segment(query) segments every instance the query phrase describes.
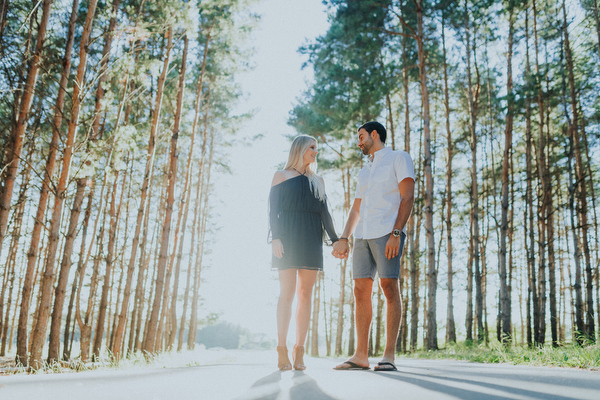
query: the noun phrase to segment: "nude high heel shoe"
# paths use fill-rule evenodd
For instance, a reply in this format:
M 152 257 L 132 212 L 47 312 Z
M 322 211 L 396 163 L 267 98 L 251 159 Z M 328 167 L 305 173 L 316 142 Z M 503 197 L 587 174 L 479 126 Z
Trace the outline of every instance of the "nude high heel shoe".
M 286 370 L 291 370 L 292 366 L 288 356 L 288 350 L 286 346 L 277 346 L 278 360 L 278 368 L 283 371 Z
M 305 350 L 304 346 L 297 346 L 295 345 L 293 349 L 292 355 L 293 357 L 293 368 L 296 370 L 304 370 L 307 368 L 304 364 L 303 358 Z

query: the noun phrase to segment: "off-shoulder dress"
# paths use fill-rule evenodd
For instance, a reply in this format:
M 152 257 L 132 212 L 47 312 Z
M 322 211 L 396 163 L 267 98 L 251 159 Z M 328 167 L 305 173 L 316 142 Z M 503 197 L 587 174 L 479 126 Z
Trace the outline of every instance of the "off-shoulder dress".
M 315 197 L 310 187 L 309 179 L 304 175 L 300 175 L 273 186 L 270 191 L 269 202 L 270 230 L 272 240 L 280 239 L 283 245 L 283 258 L 272 257 L 272 268 L 280 270 L 295 268 L 300 269 L 323 270 L 323 251 L 324 231 L 326 231 L 332 243 L 338 240 L 333 224 L 332 218 L 325 201 L 321 201 Z

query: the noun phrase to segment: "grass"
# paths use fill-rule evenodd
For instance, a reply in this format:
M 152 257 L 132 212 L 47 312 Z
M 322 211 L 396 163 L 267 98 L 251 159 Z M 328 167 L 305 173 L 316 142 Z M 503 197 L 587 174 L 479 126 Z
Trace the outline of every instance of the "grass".
M 515 345 L 506 347 L 498 342 L 493 342 L 488 345 L 468 345 L 464 343 L 453 344 L 437 351 L 430 351 L 420 350 L 402 356 L 408 358 L 437 359 L 452 359 L 483 363 L 505 363 L 515 365 L 548 366 L 600 370 L 600 345 L 592 345 L 583 347 L 570 345 L 566 345 L 555 348 L 548 346 L 530 348 L 526 346 Z
M 178 353 L 174 351 L 145 356 L 140 353 L 124 358 L 118 363 L 107 352 L 103 353 L 101 359 L 95 362 L 82 362 L 80 358 L 75 358 L 69 361 L 60 361 L 49 364 L 45 361 L 39 369 L 30 369 L 26 367 L 16 365 L 14 361 L 15 356 L 4 357 L 0 358 L 0 375 L 27 374 L 45 373 L 46 374 L 75 372 L 97 370 L 121 370 L 135 368 L 167 368 L 196 365 L 199 354 L 203 350 L 197 350 Z

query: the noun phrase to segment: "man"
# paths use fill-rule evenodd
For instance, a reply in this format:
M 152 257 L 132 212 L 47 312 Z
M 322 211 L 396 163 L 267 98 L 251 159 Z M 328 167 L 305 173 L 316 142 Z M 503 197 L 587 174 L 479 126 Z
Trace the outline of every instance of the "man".
M 350 359 L 334 368 L 338 370 L 369 369 L 368 347 L 372 310 L 371 298 L 373 282 L 377 272 L 381 287 L 386 298 L 387 309 L 386 322 L 386 344 L 382 360 L 373 369 L 377 371 L 395 371 L 395 349 L 402 313 L 402 306 L 399 287 L 400 260 L 406 235 L 405 226 L 410 216 L 414 201 L 414 167 L 410 155 L 403 151 L 395 151 L 385 147 L 386 131 L 382 124 L 373 121 L 362 125 L 358 130 L 358 146 L 364 154 L 369 156 L 369 163 L 359 172 L 355 199 L 340 240 L 334 243 L 332 254 L 339 258 L 347 258 L 349 251 L 348 237 L 354 232 L 353 267 L 354 291 L 356 310 L 357 346 L 354 355 Z

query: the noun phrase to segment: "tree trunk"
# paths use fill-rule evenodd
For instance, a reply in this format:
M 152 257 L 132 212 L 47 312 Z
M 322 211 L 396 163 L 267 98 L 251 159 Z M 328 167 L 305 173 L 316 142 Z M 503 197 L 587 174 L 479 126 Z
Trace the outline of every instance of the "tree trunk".
M 539 116 L 539 127 L 537 155 L 538 176 L 542 184 L 542 193 L 538 196 L 542 200 L 538 203 L 539 235 L 539 262 L 538 273 L 539 277 L 538 282 L 538 301 L 537 308 L 539 315 L 538 321 L 534 328 L 534 340 L 537 345 L 543 345 L 545 341 L 545 333 L 546 327 L 545 323 L 546 287 L 546 215 L 547 211 L 546 202 L 546 194 L 550 188 L 545 188 L 546 180 L 546 148 L 544 130 L 545 121 L 544 118 L 544 96 L 540 76 L 541 75 L 538 57 L 539 52 L 538 43 L 537 16 L 536 0 L 532 1 L 533 11 L 533 21 L 536 81 L 535 82 L 538 91 L 537 100 Z
M 343 352 L 342 347 L 344 319 L 344 309 L 346 294 L 345 295 L 346 285 L 347 263 L 347 258 L 340 261 L 340 290 L 338 302 L 338 306 L 337 327 L 336 331 L 335 354 L 337 356 L 341 356 Z M 350 174 L 349 169 L 347 166 L 342 172 L 342 179 L 344 190 L 344 215 L 348 214 L 350 207 Z
M 7 229 L 13 191 L 15 181 L 19 167 L 27 123 L 36 85 L 39 70 L 42 60 L 44 44 L 52 0 L 44 0 L 42 7 L 42 16 L 39 24 L 35 50 L 30 63 L 20 101 L 18 108 L 16 122 L 10 134 L 9 144 L 7 148 L 3 165 L 7 165 L 0 174 L 3 182 L 2 189 L 0 192 L 0 254 L 2 251 L 2 245 Z M 27 349 L 22 347 L 17 354 L 17 361 L 26 359 Z M 26 343 L 26 331 L 24 337 L 21 333 L 21 344 Z
M 144 299 L 146 283 L 148 279 L 148 274 L 147 274 L 149 262 L 148 249 L 147 245 L 149 232 L 149 211 L 144 214 L 143 226 L 142 230 L 143 234 L 140 246 L 140 252 L 139 267 L 133 309 L 131 317 L 131 325 L 128 349 L 130 353 L 141 350 L 141 341 L 140 337 L 142 313 L 144 308 Z M 153 185 L 150 185 L 146 201 L 146 210 L 149 210 L 152 197 Z M 124 292 L 124 298 L 128 296 L 127 286 Z M 115 346 L 118 346 L 120 342 L 115 339 Z M 154 174 L 151 172 L 150 183 Z M 152 243 L 152 234 L 150 240 Z
M 210 86 L 208 86 L 206 95 L 203 128 L 203 142 L 198 176 L 199 180 L 197 189 L 195 205 L 195 213 L 201 218 L 196 222 L 199 223 L 191 228 L 196 231 L 196 235 L 198 238 L 196 248 L 196 258 L 194 266 L 194 279 L 190 319 L 188 333 L 187 347 L 189 351 L 195 347 L 199 293 L 200 281 L 203 253 L 203 247 L 204 233 L 202 227 L 204 223 L 206 214 L 206 207 L 202 207 L 204 201 L 207 197 L 208 187 L 208 183 L 205 178 L 206 172 L 206 154 L 209 147 L 208 140 L 208 126 L 210 106 Z M 190 259 L 190 268 L 192 268 L 192 259 Z
M 410 253 L 411 261 L 411 330 L 410 347 L 411 351 L 417 350 L 419 335 L 419 317 L 420 303 L 421 299 L 419 294 L 420 290 L 420 268 L 421 266 L 419 258 L 420 252 L 420 231 L 422 219 L 422 208 L 418 207 L 413 214 L 419 217 L 418 218 L 413 225 L 413 234 Z M 420 171 L 416 173 L 418 183 L 416 186 L 417 198 L 422 197 L 424 191 L 422 183 L 419 181 L 418 177 L 422 175 Z M 420 164 L 420 159 L 418 163 Z
M 7 22 L 6 22 L 9 4 L 10 0 L 1 0 L 0 3 L 0 48 L 2 48 L 2 41 L 4 32 Z M 3 55 L 4 51 L 2 49 L 2 55 Z
M 325 291 L 325 284 L 323 284 L 323 292 L 324 304 L 323 304 L 325 327 L 326 354 L 327 358 L 331 356 L 331 351 L 333 328 L 333 316 L 332 311 L 333 311 L 331 294 L 329 297 L 329 302 L 327 302 L 327 295 Z M 329 315 L 328 312 L 328 306 L 329 308 Z
M 114 180 L 111 193 L 111 203 L 109 213 L 109 234 L 107 250 L 105 259 L 106 265 L 104 273 L 104 279 L 100 302 L 98 310 L 98 315 L 96 321 L 96 329 L 94 337 L 93 360 L 99 359 L 104 333 L 108 301 L 108 294 L 112 287 L 111 279 L 112 277 L 114 252 L 116 240 L 116 229 L 118 216 L 116 211 L 117 207 L 117 196 L 118 176 L 120 171 L 116 170 L 114 173 Z
M 569 205 L 571 228 L 573 243 L 573 256 L 575 263 L 575 281 L 573 286 L 575 290 L 575 326 L 574 333 L 577 343 L 582 344 L 584 343 L 585 328 L 583 315 L 584 309 L 582 291 L 581 257 L 577 225 L 575 219 L 576 210 L 575 209 L 575 187 L 573 181 L 573 171 L 572 161 L 574 151 L 573 136 L 569 135 L 569 149 L 567 166 L 569 183 L 568 185 L 569 199 L 568 203 Z
M 514 7 L 510 4 L 509 15 L 509 28 L 507 62 L 507 110 L 505 132 L 505 143 L 502 167 L 502 205 L 501 228 L 499 263 L 500 290 L 499 297 L 499 316 L 501 332 L 501 342 L 507 344 L 511 342 L 511 305 L 508 291 L 507 276 L 507 266 L 506 259 L 507 249 L 506 244 L 508 233 L 509 186 L 509 165 L 512 154 L 512 141 L 514 109 L 514 102 L 512 68 L 513 42 L 514 32 Z
M 113 39 L 117 21 L 117 13 L 121 0 L 113 0 L 112 5 L 111 18 L 110 18 L 102 53 L 102 57 L 100 63 L 98 82 L 95 95 L 95 107 L 93 116 L 91 140 L 96 140 L 100 139 L 99 135 L 100 125 L 100 116 L 102 112 L 102 107 L 101 103 L 104 96 L 104 90 L 103 85 L 106 80 L 106 73 Z
M 585 129 L 586 125 L 584 118 L 582 118 L 581 130 L 582 134 L 583 144 L 586 153 L 587 167 L 587 174 L 589 177 L 590 192 L 592 205 L 594 223 L 593 224 L 596 232 L 598 232 L 598 224 L 596 194 L 594 183 L 594 174 L 590 154 L 590 148 L 588 143 L 587 134 Z M 596 234 L 595 236 L 595 255 L 596 265 L 594 275 L 597 295 L 596 298 L 596 307 L 597 317 L 600 325 L 600 245 L 600 240 Z M 600 329 L 597 331 L 599 336 L 598 340 L 600 340 Z
M 71 161 L 78 124 L 78 120 L 82 99 L 80 91 L 83 86 L 89 49 L 88 44 L 96 8 L 97 0 L 91 0 L 89 5 L 80 45 L 79 64 L 75 83 L 73 89 L 71 114 L 67 136 L 65 142 L 61 174 L 57 187 L 55 200 L 50 228 L 47 259 L 45 264 L 44 277 L 41 287 L 41 306 L 36 326 L 33 332 L 33 340 L 29 365 L 36 370 L 42 365 L 41 355 L 46 337 L 46 333 L 51 304 L 55 263 L 58 246 L 62 209 L 69 180 Z
M 19 248 L 19 240 L 21 236 L 25 208 L 27 197 L 27 191 L 29 187 L 31 167 L 31 159 L 35 145 L 35 140 L 29 142 L 28 158 L 26 166 L 22 173 L 22 181 L 17 202 L 17 207 L 14 213 L 14 224 L 11 235 L 11 240 L 9 250 L 2 281 L 2 287 L 0 293 L 0 339 L 1 343 L 0 356 L 6 356 L 6 346 L 10 309 L 13 299 L 12 297 L 17 259 L 17 255 Z M 9 290 L 8 296 L 5 300 L 5 294 L 7 287 Z M 4 308 L 6 304 L 6 318 L 4 318 Z
M 8 343 L 8 351 L 10 351 L 12 346 L 12 336 L 14 321 L 16 316 L 18 303 L 17 301 L 14 302 L 15 304 L 13 316 L 13 323 L 10 329 L 10 336 L 9 333 L 9 324 L 10 310 L 12 302 L 12 296 L 16 274 L 13 267 L 9 280 L 6 281 L 9 282 L 9 292 L 6 304 L 7 305 L 4 320 L 3 328 L 1 333 L 2 339 L 2 347 L 0 351 L 0 355 L 5 356 L 6 354 L 6 347 Z M 18 293 L 16 298 L 18 298 L 19 291 Z M 1 314 L 0 318 L 2 318 Z
M 28 354 L 27 341 L 28 320 L 31 294 L 33 287 L 33 279 L 37 258 L 40 236 L 49 194 L 49 183 L 52 178 L 58 142 L 66 84 L 70 69 L 71 50 L 73 44 L 75 17 L 77 12 L 72 12 L 69 27 L 58 96 L 55 108 L 53 132 L 44 178 L 45 182 L 42 187 L 38 203 L 38 209 L 31 237 L 31 244 L 28 254 L 28 265 L 23 283 L 21 295 L 21 304 L 17 332 L 17 349 L 16 360 L 17 364 L 26 363 Z M 12 156 L 16 157 L 7 171 L 7 180 L 3 188 L 0 200 L 0 253 L 2 249 L 1 244 L 4 236 L 5 224 L 3 219 L 8 217 L 8 211 L 4 217 L 4 201 L 9 202 L 5 205 L 10 209 L 10 199 L 19 161 L 20 149 L 17 145 L 22 146 L 22 140 L 26 127 L 26 121 L 30 106 L 41 57 L 42 46 L 52 1 L 44 1 L 44 13 L 38 34 L 39 54 L 36 46 L 36 54 L 28 74 L 27 85 L 24 92 L 24 98 L 21 102 L 20 114 L 16 129 L 16 141 L 13 153 L 6 156 L 7 161 L 13 160 Z M 73 9 L 76 9 L 78 0 L 74 0 Z M 20 122 L 21 114 L 25 120 Z M 11 174 L 14 174 L 11 182 L 10 178 Z
M 82 319 L 80 307 L 81 291 L 85 274 L 85 270 L 87 262 L 87 256 L 81 265 L 76 298 L 76 309 L 75 316 L 80 329 L 80 349 L 81 353 L 80 357 L 82 362 L 87 362 L 90 354 L 92 321 L 96 300 L 96 294 L 100 277 L 100 263 L 103 252 L 104 244 L 104 236 L 106 213 L 104 212 L 97 216 L 97 221 L 101 221 L 101 226 L 98 234 L 97 252 L 93 264 L 93 269 L 89 287 L 87 306 L 85 315 Z M 102 200 L 104 190 L 104 186 L 100 193 L 100 199 Z M 99 210 L 103 211 L 103 206 L 99 205 Z
M 384 303 L 382 295 L 382 290 L 380 285 L 377 286 L 376 302 L 377 306 L 376 313 L 376 319 L 374 341 L 374 350 L 373 355 L 379 355 L 381 350 L 381 338 L 383 329 L 382 324 L 383 317 L 382 316 L 384 307 Z
M 465 15 L 466 51 L 467 66 L 469 117 L 470 121 L 469 125 L 470 135 L 471 163 L 471 210 L 470 215 L 472 242 L 472 253 L 474 265 L 475 283 L 476 288 L 475 305 L 475 314 L 477 326 L 477 337 L 479 342 L 483 341 L 484 337 L 483 324 L 483 305 L 482 284 L 480 266 L 479 217 L 479 193 L 477 177 L 477 148 L 478 140 L 476 128 L 477 124 L 479 88 L 479 74 L 476 67 L 476 89 L 472 83 L 471 62 L 471 39 L 470 24 L 468 8 L 468 1 L 465 1 L 464 9 Z
M 77 190 L 73 202 L 69 225 L 66 238 L 58 281 L 55 291 L 55 298 L 51 321 L 49 345 L 48 363 L 51 364 L 59 360 L 60 344 L 60 332 L 65 294 L 72 262 L 71 258 L 79 224 L 79 217 L 86 187 L 88 186 L 88 178 L 77 179 Z
M 174 190 L 177 173 L 177 162 L 178 158 L 177 145 L 179 132 L 175 130 L 171 138 L 170 149 L 169 164 L 166 211 L 162 228 L 159 258 L 157 266 L 157 274 L 153 304 L 148 325 L 149 327 L 144 343 L 143 348 L 145 352 L 150 354 L 155 352 L 158 338 L 157 331 L 162 300 L 163 291 L 165 283 L 165 275 L 167 264 L 169 241 L 169 236 L 171 228 L 171 221 L 173 209 L 174 197 Z M 169 40 L 168 47 L 171 48 L 172 38 L 172 30 L 170 27 L 169 32 Z
M 513 283 L 515 272 L 515 265 L 513 257 L 514 255 L 514 221 L 515 199 L 515 187 L 514 160 L 511 153 L 509 159 L 509 171 L 510 193 L 510 198 L 508 222 L 508 280 L 507 284 L 508 294 L 508 301 L 510 305 L 509 321 L 512 329 L 511 341 L 514 343 L 514 338 L 516 335 L 516 326 L 512 322 L 512 303 Z
M 210 178 L 214 153 L 214 133 L 210 134 L 210 153 L 208 161 L 208 165 L 203 167 L 203 170 L 206 171 L 206 179 L 203 185 L 203 202 L 201 223 L 199 225 L 199 230 L 198 235 L 200 239 L 198 243 L 196 252 L 197 254 L 196 259 L 194 283 L 192 306 L 190 322 L 190 328 L 188 338 L 188 350 L 194 349 L 196 340 L 197 326 L 198 302 L 199 298 L 200 280 L 202 268 L 206 228 L 206 224 L 208 216 L 208 196 L 210 184 Z M 207 129 L 208 115 L 208 105 L 205 117 L 205 133 Z M 207 95 L 207 106 L 210 94 L 210 91 Z M 207 140 L 205 136 L 205 144 Z M 204 154 L 204 145 L 203 152 Z
M 114 304 L 115 308 L 112 314 L 112 323 L 109 324 L 110 328 L 110 332 L 107 336 L 107 348 L 111 351 L 114 346 L 114 342 L 116 331 L 116 326 L 118 322 L 118 312 L 121 302 L 122 288 L 125 271 L 123 267 L 124 263 L 124 254 L 126 250 L 126 244 L 128 241 L 128 231 L 126 228 L 123 236 L 123 238 L 116 240 L 124 245 L 118 253 L 120 253 L 120 260 L 116 261 L 120 271 L 119 274 L 119 281 L 117 293 L 117 299 Z M 129 175 L 127 170 L 130 160 L 128 153 L 123 171 L 123 176 L 121 186 L 121 191 L 118 209 L 117 210 L 117 221 L 123 220 L 127 222 L 129 219 L 129 203 L 126 199 L 124 202 L 125 195 L 127 192 L 127 199 L 131 198 L 131 190 L 132 182 L 131 175 L 133 172 L 133 161 L 130 168 Z M 125 202 L 126 209 L 124 218 L 121 218 L 121 208 Z M 117 232 L 115 237 L 119 238 L 119 232 Z M 117 227 L 119 228 L 122 226 L 117 223 Z
M 593 6 L 592 10 L 591 10 L 594 17 L 595 24 L 598 38 L 598 43 L 597 41 L 599 56 L 600 54 L 600 9 L 598 5 L 598 1 L 597 0 L 593 0 Z M 1 41 L 1 37 L 0 35 L 0 39 Z
M 189 303 L 189 292 L 191 283 L 193 255 L 195 246 L 192 246 L 190 252 L 186 282 L 186 286 L 184 294 L 184 301 L 179 331 L 177 351 L 181 351 L 183 347 L 186 317 Z M 197 243 L 196 238 L 198 229 L 196 229 L 200 215 L 200 210 L 199 206 L 201 195 L 203 177 L 200 173 L 196 185 L 196 203 L 194 207 L 194 216 L 192 224 L 192 232 L 191 243 Z M 201 160 L 198 170 L 202 172 L 202 162 Z M 191 324 L 188 328 L 188 335 L 191 328 Z M 191 195 L 189 199 L 191 200 Z
M 548 257 L 548 283 L 550 287 L 550 319 L 552 342 L 553 347 L 559 347 L 559 324 L 560 320 L 557 310 L 556 287 L 556 272 L 555 274 L 556 265 L 554 244 L 555 240 L 554 233 L 554 205 L 550 166 L 556 164 L 555 157 L 551 156 L 554 152 L 551 147 L 550 132 L 546 132 L 547 138 L 546 143 L 548 143 L 548 153 L 551 158 L 545 172 L 547 173 L 544 178 L 546 182 L 545 186 L 549 189 L 545 193 L 546 215 L 546 230 Z
M 532 169 L 532 151 L 531 100 L 529 96 L 526 96 L 525 103 L 526 125 L 526 180 L 527 180 L 525 205 L 525 245 L 527 253 L 527 274 L 528 280 L 527 315 L 527 342 L 529 347 L 533 346 L 532 327 L 537 327 L 539 318 L 538 307 L 535 267 L 535 248 L 533 214 L 533 193 L 532 182 L 533 178 Z M 526 56 L 525 79 L 529 81 L 533 79 L 531 73 L 529 51 L 529 11 L 527 8 L 526 13 Z M 533 322 L 531 307 L 533 304 Z
M 423 1 L 419 0 L 417 8 L 417 20 L 418 30 L 417 41 L 421 91 L 423 112 L 424 156 L 424 173 L 426 182 L 425 189 L 425 200 L 424 205 L 426 238 L 427 242 L 428 262 L 428 302 L 426 346 L 427 350 L 437 350 L 438 346 L 437 338 L 436 305 L 437 279 L 437 273 L 435 261 L 435 249 L 433 221 L 433 186 L 432 163 L 430 129 L 430 116 L 429 95 L 427 85 L 427 77 L 425 61 L 424 37 L 423 26 Z
M 173 270 L 181 221 L 181 217 L 184 212 L 184 207 L 180 207 L 178 212 L 179 213 L 173 240 L 174 246 L 171 257 L 167 257 L 167 272 L 165 280 L 165 287 L 162 305 L 162 311 L 159 326 L 159 332 L 164 330 L 165 341 L 168 348 L 172 348 L 172 341 L 175 337 L 177 322 L 176 306 L 177 300 L 179 277 L 179 263 L 175 269 L 175 274 L 173 282 L 173 290 L 171 294 L 172 302 L 169 304 L 169 288 L 170 280 Z M 188 38 L 184 35 L 184 46 L 179 77 L 179 83 L 174 120 L 173 133 L 173 137 L 178 138 L 180 129 L 180 123 L 183 104 L 183 99 L 185 88 L 186 63 L 188 47 Z M 185 199 L 188 184 L 187 179 L 188 172 L 186 169 L 186 181 L 184 185 L 184 193 L 181 198 Z M 175 172 L 173 178 L 173 191 L 177 178 Z M 175 149 L 175 162 L 177 162 L 178 155 L 178 151 Z M 157 337 L 160 338 L 164 335 L 158 334 Z M 175 171 L 177 171 L 175 163 Z M 164 326 L 161 330 L 160 326 Z M 190 164 L 188 162 L 188 169 Z
M 585 339 L 594 344 L 595 340 L 594 305 L 593 300 L 593 276 L 588 237 L 588 216 L 586 174 L 586 170 L 583 165 L 582 148 L 579 126 L 579 111 L 577 105 L 577 89 L 575 85 L 574 69 L 573 58 L 570 45 L 566 13 L 565 0 L 562 1 L 563 20 L 564 47 L 567 66 L 571 105 L 572 120 L 569 126 L 569 135 L 572 137 L 575 157 L 575 169 L 577 184 L 577 192 L 579 201 L 578 218 L 578 223 L 581 228 L 581 236 L 586 267 L 586 314 Z
M 453 204 L 452 181 L 453 172 L 452 167 L 452 162 L 454 154 L 454 147 L 450 125 L 450 111 L 449 100 L 448 77 L 445 34 L 445 19 L 442 14 L 442 27 L 441 31 L 442 39 L 444 75 L 444 99 L 445 121 L 447 140 L 446 189 L 447 214 L 446 221 L 447 243 L 447 307 L 446 340 L 447 343 L 456 343 L 456 332 L 454 315 L 453 294 L 453 276 L 454 274 L 452 261 L 453 257 L 452 230 L 452 208 Z
M 86 210 L 84 214 L 84 220 L 82 224 L 82 232 L 78 266 L 77 267 L 73 284 L 67 313 L 63 343 L 63 359 L 68 361 L 71 357 L 71 345 L 74 334 L 70 335 L 74 330 L 75 318 L 73 318 L 73 331 L 70 332 L 73 308 L 75 301 L 79 301 L 79 297 L 76 297 L 78 292 L 78 285 L 80 281 L 80 275 L 82 272 L 84 264 L 86 244 L 87 233 L 89 222 L 91 215 L 95 186 L 92 180 L 90 192 L 87 197 L 87 201 Z
M 410 346 L 411 350 L 415 350 L 417 345 L 418 313 L 418 291 L 418 282 L 413 282 L 416 278 L 418 281 L 418 272 L 415 258 L 416 254 L 414 250 L 415 241 L 414 218 L 410 218 L 407 223 L 407 236 L 408 242 L 406 248 L 407 252 L 410 256 L 411 296 L 411 331 Z M 408 51 L 407 44 L 407 36 L 402 36 L 402 81 L 404 100 L 404 137 L 405 143 L 404 150 L 410 154 L 410 108 L 409 85 L 409 68 L 407 56 Z M 407 317 L 404 324 L 408 325 L 408 309 L 404 306 L 404 310 Z M 408 305 L 408 301 L 404 304 Z M 408 331 L 405 335 L 408 336 Z

